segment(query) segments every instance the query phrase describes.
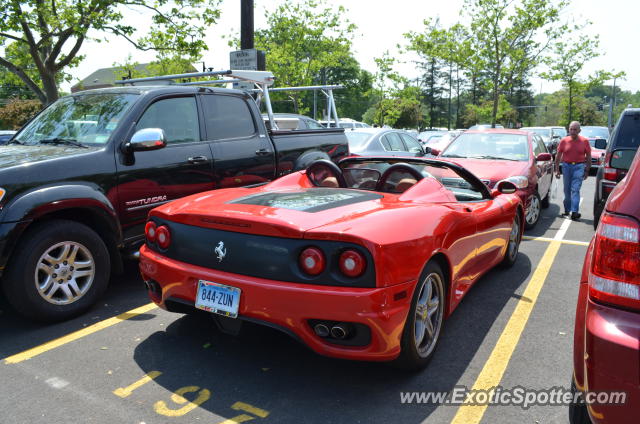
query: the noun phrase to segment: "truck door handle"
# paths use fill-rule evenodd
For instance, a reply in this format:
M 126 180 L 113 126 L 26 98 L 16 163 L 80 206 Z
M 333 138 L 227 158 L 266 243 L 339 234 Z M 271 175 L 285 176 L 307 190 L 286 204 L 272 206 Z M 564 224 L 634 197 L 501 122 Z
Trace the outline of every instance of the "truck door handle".
M 261 156 L 265 155 L 269 155 L 270 153 L 267 149 L 263 148 L 258 150 L 255 152 L 256 155 Z
M 207 162 L 208 160 L 209 159 L 205 156 L 193 156 L 195 157 L 190 157 L 188 158 L 188 162 L 194 164 L 198 163 Z

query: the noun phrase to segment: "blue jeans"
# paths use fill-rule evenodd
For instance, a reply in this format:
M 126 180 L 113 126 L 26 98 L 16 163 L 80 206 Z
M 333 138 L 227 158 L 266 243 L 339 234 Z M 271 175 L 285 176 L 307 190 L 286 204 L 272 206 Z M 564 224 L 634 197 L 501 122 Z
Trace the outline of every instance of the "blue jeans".
M 564 162 L 561 164 L 562 168 L 562 172 L 564 187 L 564 208 L 565 212 L 579 212 L 580 196 L 580 191 L 584 176 L 585 165 L 584 163 L 572 164 Z

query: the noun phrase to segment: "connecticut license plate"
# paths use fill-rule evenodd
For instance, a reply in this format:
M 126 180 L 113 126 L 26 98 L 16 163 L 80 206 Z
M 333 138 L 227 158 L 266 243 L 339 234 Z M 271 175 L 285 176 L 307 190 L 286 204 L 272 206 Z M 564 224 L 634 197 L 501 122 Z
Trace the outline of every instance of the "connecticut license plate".
M 199 279 L 197 294 L 195 302 L 196 308 L 233 318 L 237 318 L 241 293 L 241 289 L 237 288 Z

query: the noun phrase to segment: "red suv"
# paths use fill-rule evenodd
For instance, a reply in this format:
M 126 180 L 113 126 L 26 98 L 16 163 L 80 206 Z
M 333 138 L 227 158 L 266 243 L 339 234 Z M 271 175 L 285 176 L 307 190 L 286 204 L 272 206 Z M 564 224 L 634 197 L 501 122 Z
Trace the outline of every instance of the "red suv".
M 573 360 L 574 366 L 572 390 L 588 401 L 603 392 L 626 392 L 625 404 L 584 403 L 578 401 L 570 406 L 570 423 L 637 423 L 640 416 L 640 205 L 637 198 L 640 191 L 640 155 L 636 154 L 628 174 L 612 191 L 605 205 L 595 234 L 587 251 L 580 281 L 575 323 Z M 625 158 L 610 157 L 613 167 L 617 166 L 617 161 Z

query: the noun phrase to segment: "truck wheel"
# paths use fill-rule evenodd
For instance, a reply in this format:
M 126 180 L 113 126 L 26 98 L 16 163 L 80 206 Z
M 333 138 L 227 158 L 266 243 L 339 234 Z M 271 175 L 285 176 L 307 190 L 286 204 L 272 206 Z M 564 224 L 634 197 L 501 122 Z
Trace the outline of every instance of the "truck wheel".
M 425 367 L 431 360 L 439 339 L 443 324 L 446 299 L 445 279 L 442 271 L 436 261 L 428 263 L 418 282 L 414 292 L 409 313 L 406 320 L 401 340 L 401 352 L 394 365 L 400 368 L 411 370 L 418 370 Z
M 5 274 L 3 289 L 10 304 L 21 314 L 34 320 L 51 322 L 64 320 L 79 315 L 89 308 L 105 291 L 109 279 L 110 269 L 110 259 L 108 251 L 102 239 L 92 230 L 84 224 L 66 220 L 53 220 L 37 224 L 24 235 L 16 248 Z

